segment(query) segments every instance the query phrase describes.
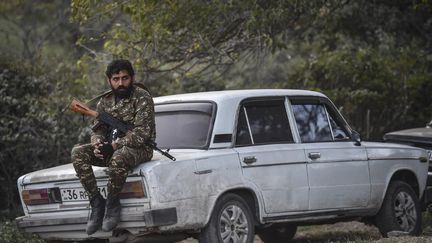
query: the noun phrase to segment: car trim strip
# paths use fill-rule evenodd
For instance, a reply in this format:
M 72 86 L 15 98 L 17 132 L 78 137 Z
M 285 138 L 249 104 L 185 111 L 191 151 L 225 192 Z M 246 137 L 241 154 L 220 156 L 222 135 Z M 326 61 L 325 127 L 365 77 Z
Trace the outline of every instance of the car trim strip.
M 330 216 L 336 217 L 338 216 L 342 216 L 345 214 L 342 212 L 334 211 L 330 211 L 328 212 L 310 213 L 306 213 L 291 215 L 274 216 L 270 217 L 263 217 L 263 221 L 266 222 L 271 222 L 281 220 L 289 220 L 305 218 L 311 217 Z
M 399 158 L 370 158 L 367 160 L 372 161 L 387 160 L 414 160 L 419 161 L 419 157 L 413 157 L 407 158 L 409 157 L 402 158 L 403 157 Z

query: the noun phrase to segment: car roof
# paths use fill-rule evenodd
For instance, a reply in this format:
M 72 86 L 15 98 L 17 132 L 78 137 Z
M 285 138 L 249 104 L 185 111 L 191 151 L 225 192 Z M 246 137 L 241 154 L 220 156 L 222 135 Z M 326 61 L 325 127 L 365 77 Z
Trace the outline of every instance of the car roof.
M 169 103 L 175 102 L 196 101 L 213 101 L 217 103 L 224 100 L 242 100 L 248 98 L 258 97 L 279 96 L 312 96 L 327 97 L 319 92 L 305 90 L 289 89 L 245 89 L 243 90 L 232 90 L 216 91 L 202 92 L 181 94 L 171 95 L 158 97 L 154 98 L 156 104 Z
M 222 148 L 231 146 L 231 142 L 214 142 L 214 136 L 220 134 L 233 134 L 233 133 L 237 119 L 237 115 L 239 104 L 245 99 L 257 97 L 274 97 L 297 96 L 327 97 L 326 96 L 318 92 L 302 90 L 286 89 L 249 89 L 245 90 L 234 90 L 216 91 L 193 93 L 182 94 L 158 97 L 154 99 L 156 105 L 160 105 L 187 102 L 211 102 L 216 104 L 216 114 L 211 138 L 212 138 L 209 148 Z

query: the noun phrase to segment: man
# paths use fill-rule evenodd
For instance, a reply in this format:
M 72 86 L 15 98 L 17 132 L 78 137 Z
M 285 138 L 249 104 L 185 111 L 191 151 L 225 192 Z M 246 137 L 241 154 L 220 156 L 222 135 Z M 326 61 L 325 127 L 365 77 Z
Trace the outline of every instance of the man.
M 92 129 L 91 144 L 77 145 L 71 151 L 72 162 L 78 177 L 89 196 L 91 208 L 91 214 L 87 224 L 86 232 L 90 235 L 94 233 L 102 226 L 102 230 L 109 231 L 116 227 L 119 221 L 121 208 L 119 196 L 128 174 L 133 167 L 142 162 L 148 161 L 152 158 L 153 150 L 146 142 L 155 139 L 154 105 L 151 95 L 144 89 L 133 85 L 134 81 L 134 71 L 130 62 L 126 60 L 115 60 L 108 65 L 106 72 L 107 80 L 113 90 L 99 100 L 96 110 L 100 112 L 107 112 L 116 118 L 133 125 L 133 129 L 126 134 L 118 136 L 117 132 L 104 124 L 96 122 Z M 102 197 L 98 190 L 94 174 L 91 165 L 108 167 L 109 174 L 107 201 Z

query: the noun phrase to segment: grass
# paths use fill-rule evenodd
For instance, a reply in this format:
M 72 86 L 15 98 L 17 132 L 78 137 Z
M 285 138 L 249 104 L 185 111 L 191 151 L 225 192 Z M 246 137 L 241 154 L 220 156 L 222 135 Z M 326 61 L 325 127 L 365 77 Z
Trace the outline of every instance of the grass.
M 315 226 L 311 226 L 299 227 L 299 228 L 295 237 L 295 242 L 301 243 L 336 242 L 369 242 L 377 240 L 381 238 L 379 231 L 373 226 L 369 226 L 359 222 L 346 222 L 342 223 L 338 223 L 325 225 Z

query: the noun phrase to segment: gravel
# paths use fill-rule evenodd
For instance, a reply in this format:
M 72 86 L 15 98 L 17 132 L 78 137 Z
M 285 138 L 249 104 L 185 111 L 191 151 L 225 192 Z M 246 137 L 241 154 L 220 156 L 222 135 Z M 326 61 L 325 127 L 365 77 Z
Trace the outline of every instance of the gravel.
M 423 235 L 419 236 L 420 237 L 405 236 L 404 235 L 396 237 L 382 238 L 377 228 L 373 226 L 369 226 L 362 223 L 353 221 L 354 222 L 347 222 L 315 226 L 307 226 L 299 227 L 297 233 L 292 242 L 299 243 L 319 243 L 326 242 L 330 243 L 349 242 L 361 243 L 362 242 L 389 243 L 432 243 L 432 227 L 425 227 Z M 178 243 L 196 243 L 199 242 L 191 238 Z M 256 235 L 254 243 L 263 243 Z

